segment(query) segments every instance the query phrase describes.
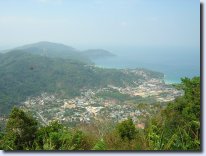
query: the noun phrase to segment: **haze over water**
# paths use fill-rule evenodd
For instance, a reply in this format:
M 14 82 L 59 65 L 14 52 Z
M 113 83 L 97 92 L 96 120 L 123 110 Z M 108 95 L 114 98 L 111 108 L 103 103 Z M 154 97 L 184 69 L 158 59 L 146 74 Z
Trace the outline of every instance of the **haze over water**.
M 145 68 L 161 72 L 165 74 L 165 82 L 170 83 L 177 83 L 181 82 L 181 77 L 187 77 L 191 78 L 195 76 L 199 76 L 200 74 L 200 49 L 198 48 L 184 48 L 176 47 L 178 48 L 170 47 L 123 47 L 119 48 L 110 48 L 113 53 L 117 55 L 116 57 L 99 59 L 95 61 L 96 65 L 109 68 Z
M 180 82 L 180 77 L 192 77 L 200 74 L 200 69 L 200 2 L 196 0 L 105 0 L 23 0 L 19 1 L 9 0 L 1 1 L 0 2 L 0 31 L 1 35 L 0 42 L 0 49 L 4 49 L 41 41 L 47 41 L 61 43 L 74 47 L 74 48 L 85 47 L 84 49 L 97 48 L 109 50 L 113 53 L 117 54 L 118 57 L 96 61 L 96 64 L 107 67 L 126 68 L 133 68 L 142 67 L 162 72 L 166 75 L 166 81 Z M 109 47 L 104 47 L 105 44 Z

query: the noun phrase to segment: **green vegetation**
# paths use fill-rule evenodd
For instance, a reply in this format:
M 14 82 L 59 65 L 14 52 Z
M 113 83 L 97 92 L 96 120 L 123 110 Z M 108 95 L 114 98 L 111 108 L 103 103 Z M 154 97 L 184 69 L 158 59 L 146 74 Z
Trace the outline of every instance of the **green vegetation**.
M 37 131 L 38 126 L 37 125 L 37 121 L 27 114 L 25 114 L 22 110 L 15 108 L 14 108 L 9 116 L 9 118 L 6 125 L 6 129 L 5 134 L 3 138 L 4 142 L 4 146 L 3 146 L 5 150 L 22 150 L 30 147 L 33 145 L 35 136 Z
M 30 44 L 29 44 L 19 47 L 6 51 L 3 52 L 9 52 L 14 50 L 18 50 L 23 51 L 30 54 L 34 54 L 36 55 L 43 56 L 51 58 L 60 58 L 69 59 L 77 61 L 81 61 L 82 62 L 91 64 L 92 62 L 89 58 L 89 57 L 84 56 L 81 52 L 69 46 L 63 44 L 57 43 L 55 43 L 44 41 L 36 43 Z
M 168 104 L 167 108 L 163 110 L 158 114 L 150 120 L 150 126 L 145 130 L 149 133 L 148 140 L 150 140 L 152 149 L 163 150 L 200 150 L 200 77 L 194 77 L 193 79 L 184 78 L 182 81 L 183 88 L 185 92 L 185 95 Z
M 122 102 L 125 101 L 130 100 L 133 98 L 129 95 L 120 93 L 119 91 L 112 89 L 108 91 L 103 91 L 96 94 L 97 97 L 100 97 L 104 99 L 114 99 L 118 100 Z M 136 100 L 142 97 L 134 97 Z
M 95 145 L 93 149 L 91 150 L 106 150 L 107 148 L 104 140 L 102 139 L 100 139 Z
M 129 141 L 134 139 L 136 131 L 135 129 L 135 125 L 133 123 L 132 119 L 130 118 L 127 120 L 126 120 L 121 123 L 117 125 L 117 129 L 118 133 L 121 138 L 121 139 L 125 140 L 123 139 L 128 139 Z
M 95 88 L 105 87 L 110 84 L 117 86 L 122 86 L 126 84 L 132 84 L 132 82 L 144 79 L 145 77 L 137 76 L 130 72 L 125 73 L 121 70 L 113 69 L 105 69 L 99 68 L 74 60 L 58 58 L 52 58 L 44 56 L 36 55 L 25 52 L 21 50 L 15 50 L 1 55 L 0 60 L 0 111 L 1 115 L 4 114 L 8 114 L 14 105 L 17 105 L 24 101 L 30 96 L 37 96 L 44 92 L 50 93 L 69 98 L 74 97 L 80 95 L 80 89 Z
M 179 90 L 183 89 L 183 87 L 184 87 L 182 83 L 174 83 L 176 84 L 172 84 L 172 86 Z
M 102 91 L 96 94 L 96 98 L 97 97 L 109 100 L 112 99 L 117 100 L 122 103 L 124 102 L 125 103 L 131 103 L 135 104 L 140 103 L 144 103 L 151 104 L 156 103 L 156 99 L 153 97 L 152 96 L 144 98 L 140 96 L 131 96 L 127 94 L 123 94 L 118 91 L 114 89 L 109 89 L 111 90 L 103 91 Z
M 0 148 L 7 150 L 185 150 L 200 151 L 200 78 L 195 76 L 192 80 L 187 78 L 182 79 L 182 83 L 185 95 L 168 104 L 166 108 L 164 108 L 154 116 L 148 117 L 145 129 L 137 129 L 131 119 L 126 120 L 107 130 L 106 129 L 105 123 L 103 129 L 101 127 L 89 125 L 82 125 L 83 129 L 78 127 L 72 129 L 64 126 L 57 122 L 52 122 L 48 125 L 39 125 L 32 117 L 21 110 L 16 108 L 14 108 L 11 112 L 7 122 L 6 127 L 0 134 Z M 143 105 L 139 105 L 139 107 L 143 107 Z

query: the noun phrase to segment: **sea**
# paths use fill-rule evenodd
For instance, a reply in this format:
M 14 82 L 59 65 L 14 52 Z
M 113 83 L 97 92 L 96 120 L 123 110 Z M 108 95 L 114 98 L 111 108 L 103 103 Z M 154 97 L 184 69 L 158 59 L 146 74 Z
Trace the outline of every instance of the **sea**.
M 136 47 L 108 47 L 104 48 L 116 55 L 115 57 L 103 58 L 98 59 L 94 60 L 95 64 L 98 66 L 106 68 L 116 68 L 120 69 L 129 68 L 133 69 L 138 68 L 144 68 L 149 69 L 155 71 L 162 72 L 164 75 L 164 81 L 167 83 L 180 83 L 182 78 L 186 77 L 191 78 L 195 76 L 200 76 L 200 47 L 195 48 L 181 47 Z

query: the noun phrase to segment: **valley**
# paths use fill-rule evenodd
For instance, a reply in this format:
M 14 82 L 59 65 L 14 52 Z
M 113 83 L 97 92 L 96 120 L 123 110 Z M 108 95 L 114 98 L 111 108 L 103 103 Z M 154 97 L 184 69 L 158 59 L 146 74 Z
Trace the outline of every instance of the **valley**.
M 51 121 L 55 120 L 59 121 L 64 124 L 70 126 L 75 126 L 78 124 L 88 123 L 86 124 L 97 122 L 103 120 L 110 120 L 114 122 L 120 122 L 125 120 L 129 117 L 133 119 L 133 121 L 136 125 L 141 124 L 145 124 L 145 119 L 159 110 L 160 109 L 159 104 L 164 106 L 166 102 L 169 102 L 180 96 L 183 96 L 183 91 L 176 89 L 170 85 L 165 84 L 162 79 L 149 78 L 147 74 L 142 70 L 129 70 L 128 68 L 127 73 L 131 72 L 142 75 L 147 79 L 141 82 L 134 82 L 133 86 L 116 87 L 118 86 L 109 85 L 103 88 L 88 89 L 81 89 L 81 95 L 73 98 L 64 98 L 58 95 L 46 93 L 42 93 L 40 96 L 28 98 L 25 102 L 22 103 L 21 108 L 32 113 L 42 124 L 47 124 Z

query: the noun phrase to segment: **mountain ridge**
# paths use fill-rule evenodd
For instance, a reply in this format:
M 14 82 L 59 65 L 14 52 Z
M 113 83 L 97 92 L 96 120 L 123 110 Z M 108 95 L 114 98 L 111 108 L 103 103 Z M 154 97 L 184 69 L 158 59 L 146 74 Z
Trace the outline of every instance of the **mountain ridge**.
M 91 49 L 80 51 L 82 50 L 78 50 L 70 46 L 63 44 L 59 43 L 55 43 L 46 41 L 41 41 L 39 42 L 28 44 L 18 47 L 12 49 L 4 50 L 0 51 L 0 53 L 6 53 L 10 52 L 14 50 L 22 50 L 25 52 L 26 52 L 43 56 L 51 57 L 53 58 L 57 57 L 61 58 L 68 59 L 76 60 L 92 64 L 94 59 L 100 58 L 103 57 L 110 57 L 115 55 L 106 50 L 102 49 Z

